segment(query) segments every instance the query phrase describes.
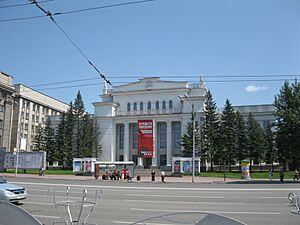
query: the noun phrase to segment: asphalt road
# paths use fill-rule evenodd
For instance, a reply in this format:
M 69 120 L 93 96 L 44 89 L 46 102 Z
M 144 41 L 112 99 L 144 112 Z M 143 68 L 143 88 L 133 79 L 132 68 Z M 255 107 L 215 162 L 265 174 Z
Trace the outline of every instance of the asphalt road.
M 41 180 L 17 177 L 19 178 L 9 178 L 8 181 L 22 185 L 26 187 L 29 194 L 28 198 L 18 205 L 32 214 L 39 220 L 46 225 L 50 224 L 54 221 L 61 221 L 52 201 L 48 196 L 48 191 L 51 187 L 55 189 L 59 200 L 63 200 L 67 184 L 71 187 L 71 196 L 78 202 L 81 198 L 83 189 L 87 188 L 89 198 L 95 191 L 95 189 L 100 187 L 103 192 L 102 196 L 88 222 L 103 225 L 109 225 L 132 224 L 139 221 L 145 221 L 138 224 L 149 224 L 162 225 L 179 224 L 174 221 L 180 221 L 185 224 L 191 224 L 201 217 L 201 212 L 208 212 L 217 213 L 237 220 L 249 225 L 300 225 L 300 215 L 291 213 L 292 209 L 288 202 L 287 197 L 288 193 L 293 192 L 300 195 L 300 183 L 278 184 L 223 184 L 159 183 L 128 183 L 120 181 L 111 182 L 64 180 Z M 175 214 L 170 216 L 163 216 L 167 214 Z M 61 207 L 60 212 L 64 213 Z

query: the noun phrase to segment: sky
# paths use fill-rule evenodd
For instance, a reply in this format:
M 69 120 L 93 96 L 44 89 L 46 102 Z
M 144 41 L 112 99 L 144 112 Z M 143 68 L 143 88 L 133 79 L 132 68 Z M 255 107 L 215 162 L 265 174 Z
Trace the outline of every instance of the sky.
M 14 77 L 14 84 L 20 83 L 67 103 L 74 100 L 78 91 L 80 91 L 87 111 L 93 113 L 94 109 L 91 103 L 101 101 L 100 97 L 103 87 L 103 81 L 87 60 L 91 61 L 114 86 L 137 81 L 140 77 L 151 76 L 160 77 L 164 80 L 198 82 L 201 74 L 213 95 L 218 107 L 223 107 L 227 98 L 235 105 L 272 104 L 285 79 L 293 80 L 300 77 L 300 0 L 158 0 L 138 2 L 140 0 L 37 0 L 42 8 L 53 13 L 63 13 L 52 17 L 76 45 L 78 50 L 51 19 L 45 16 L 41 10 L 27 0 L 0 0 L 0 70 Z M 76 13 L 66 13 L 76 10 L 94 8 L 98 10 L 88 10 Z M 37 18 L 12 20 L 12 19 L 43 16 Z M 118 6 L 98 8 L 111 5 Z

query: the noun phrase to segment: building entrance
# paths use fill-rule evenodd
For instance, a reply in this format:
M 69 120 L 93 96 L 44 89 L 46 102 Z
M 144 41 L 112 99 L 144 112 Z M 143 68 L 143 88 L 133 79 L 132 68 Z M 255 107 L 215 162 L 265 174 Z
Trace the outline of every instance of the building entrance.
M 152 158 L 144 158 L 143 161 L 144 168 L 149 169 L 152 163 Z

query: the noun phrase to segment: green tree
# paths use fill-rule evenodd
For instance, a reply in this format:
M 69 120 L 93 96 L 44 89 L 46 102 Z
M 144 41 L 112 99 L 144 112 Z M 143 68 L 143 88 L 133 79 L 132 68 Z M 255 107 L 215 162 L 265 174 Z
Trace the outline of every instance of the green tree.
M 45 150 L 44 135 L 44 130 L 42 126 L 42 124 L 39 124 L 36 129 L 36 132 L 33 143 L 34 143 L 33 148 L 32 150 L 35 151 L 43 151 Z
M 64 132 L 65 136 L 64 143 L 65 146 L 64 151 L 65 160 L 64 163 L 66 167 L 68 167 L 72 166 L 73 158 L 73 143 L 74 135 L 73 137 L 74 125 L 74 119 L 73 106 L 72 102 L 70 102 L 68 110 L 66 113 L 65 118 L 65 127 Z
M 287 80 L 280 90 L 279 94 L 276 95 L 274 103 L 275 109 L 275 115 L 277 123 L 276 139 L 276 143 L 278 148 L 278 156 L 279 160 L 284 166 L 288 163 L 291 163 L 291 168 L 293 169 L 297 166 L 299 166 L 300 154 L 300 84 L 296 80 L 291 86 Z
M 217 142 L 218 142 L 219 122 L 216 104 L 210 91 L 208 90 L 206 97 L 204 112 L 205 113 L 203 122 L 201 128 L 201 153 L 202 157 L 207 157 L 211 164 L 211 171 L 213 171 L 214 160 L 218 145 Z
M 274 161 L 278 159 L 278 154 L 276 146 L 275 137 L 275 135 L 273 131 L 272 130 L 272 125 L 268 125 L 270 126 L 267 126 L 264 132 L 265 133 L 266 145 L 266 159 L 267 163 L 273 164 L 272 165 L 272 170 L 274 170 Z
M 227 98 L 224 109 L 222 113 L 220 128 L 222 144 L 221 146 L 223 150 L 223 152 L 225 159 L 229 164 L 229 170 L 231 173 L 231 164 L 234 163 L 235 155 L 235 147 L 236 141 L 235 134 L 235 115 L 234 110 L 229 100 Z
M 248 150 L 250 161 L 253 160 L 257 161 L 260 165 L 263 158 L 264 160 L 266 149 L 266 142 L 263 129 L 261 127 L 258 122 L 254 119 L 251 113 L 249 113 L 247 121 L 247 130 L 248 146 Z M 251 173 L 252 166 L 250 162 L 250 171 Z
M 47 154 L 46 158 L 47 162 L 51 164 L 55 161 L 58 161 L 59 159 L 59 154 L 55 146 L 55 141 L 54 130 L 51 126 L 51 122 L 50 117 L 47 117 L 46 126 L 45 124 L 44 133 L 44 137 L 45 149 Z
M 60 118 L 60 122 L 56 131 L 55 136 L 55 140 L 56 148 L 58 152 L 59 158 L 59 165 L 63 165 L 63 167 L 65 167 L 65 163 L 64 163 L 67 159 L 65 148 L 66 148 L 66 132 L 65 134 L 66 124 L 65 113 L 62 113 Z
M 236 139 L 236 143 L 235 154 L 239 163 L 240 166 L 242 160 L 244 160 L 248 155 L 247 134 L 247 132 L 245 122 L 241 114 L 237 111 L 235 114 L 235 130 L 236 134 L 235 135 Z M 241 165 L 240 167 L 239 170 L 241 170 Z
M 74 157 L 78 157 L 79 158 L 84 156 L 84 141 L 85 143 L 83 129 L 82 130 L 83 119 L 85 114 L 85 110 L 84 103 L 79 90 L 75 99 L 73 111 L 74 113 L 74 133 L 73 131 L 74 137 Z
M 187 133 L 182 136 L 181 139 L 183 148 L 181 152 L 182 157 L 192 157 L 193 153 L 193 124 L 194 116 L 192 113 L 191 122 L 188 122 L 187 129 Z M 199 135 L 199 126 L 197 121 L 195 121 L 195 147 L 200 143 L 199 140 L 200 140 Z

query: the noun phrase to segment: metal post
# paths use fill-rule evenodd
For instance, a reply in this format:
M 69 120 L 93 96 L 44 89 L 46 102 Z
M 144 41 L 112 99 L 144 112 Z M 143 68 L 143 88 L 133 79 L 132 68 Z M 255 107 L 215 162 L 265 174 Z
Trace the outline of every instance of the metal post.
M 223 168 L 224 166 L 223 170 L 224 168 L 224 184 L 226 181 L 226 160 L 224 158 L 224 163 Z
M 193 123 L 193 145 L 192 160 L 192 183 L 194 183 L 195 175 L 195 127 L 196 129 L 195 123 L 196 117 L 195 119 L 194 105 L 192 102 L 192 107 Z

